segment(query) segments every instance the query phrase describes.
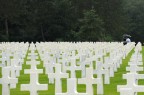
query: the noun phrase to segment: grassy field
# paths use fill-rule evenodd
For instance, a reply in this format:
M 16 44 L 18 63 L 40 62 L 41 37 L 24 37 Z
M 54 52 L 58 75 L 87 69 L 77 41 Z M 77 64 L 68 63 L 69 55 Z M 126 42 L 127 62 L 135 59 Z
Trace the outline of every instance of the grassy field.
M 110 84 L 106 85 L 105 83 L 104 88 L 104 95 L 119 95 L 119 93 L 117 91 L 117 85 L 122 85 L 126 84 L 126 80 L 122 79 L 122 74 L 128 73 L 126 71 L 126 66 L 128 65 L 128 61 L 129 61 L 131 56 L 134 51 L 133 49 L 123 61 L 122 61 L 123 63 L 116 73 L 115 73 L 114 77 L 110 78 Z M 18 83 L 16 88 L 14 89 L 10 89 L 10 95 L 28 95 L 30 94 L 29 91 L 20 91 L 20 84 L 29 84 L 30 79 L 28 78 L 30 77 L 29 74 L 24 74 L 24 69 L 30 69 L 30 65 L 26 65 L 26 61 L 28 61 L 26 57 L 24 60 L 24 62 L 23 67 L 20 73 L 21 74 L 19 78 L 18 76 Z M 47 91 L 40 91 L 39 90 L 38 95 L 56 95 L 54 94 L 55 90 L 55 84 L 49 84 L 48 83 L 48 78 L 46 74 L 45 73 L 39 75 L 39 83 L 44 84 L 48 84 L 48 91 L 47 89 Z M 77 85 L 77 91 L 80 92 L 85 92 L 86 86 L 84 85 Z M 66 79 L 62 79 L 62 91 L 65 92 L 67 91 Z M 40 65 L 37 65 L 37 68 L 40 69 L 44 69 L 44 73 L 45 72 L 45 69 L 43 67 L 43 62 L 39 59 L 41 58 L 37 59 L 40 61 Z M 81 74 L 81 72 L 79 71 L 76 72 L 76 77 L 79 78 L 80 78 Z M 97 95 L 96 92 L 97 85 L 93 85 L 94 93 L 94 95 Z M 144 81 L 140 80 L 138 81 L 139 85 L 144 85 Z M 0 95 L 2 95 L 1 93 L 2 87 L 0 84 Z M 144 93 L 138 93 L 138 95 L 144 95 Z M 0 70 L 0 77 L 2 77 L 1 72 L 1 67 Z M 144 57 L 144 46 L 143 48 L 143 52 L 142 53 Z M 144 73 L 144 71 L 142 72 L 139 73 Z

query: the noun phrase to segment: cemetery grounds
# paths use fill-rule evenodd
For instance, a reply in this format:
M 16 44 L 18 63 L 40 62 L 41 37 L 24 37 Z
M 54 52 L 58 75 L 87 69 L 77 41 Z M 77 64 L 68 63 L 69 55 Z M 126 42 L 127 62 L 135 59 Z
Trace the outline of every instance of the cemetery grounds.
M 119 91 L 118 93 L 117 90 L 117 85 L 124 85 L 126 84 L 126 80 L 122 78 L 123 74 L 127 73 L 126 68 L 131 57 L 134 52 L 134 49 L 132 49 L 126 57 L 126 58 L 122 60 L 122 64 L 121 64 L 120 68 L 118 68 L 117 72 L 114 73 L 114 77 L 111 77 L 110 80 L 110 84 L 104 84 L 104 94 L 102 95 L 120 95 Z M 31 60 L 26 57 L 28 57 L 28 53 L 32 52 L 29 50 L 28 50 L 24 59 L 24 63 L 22 65 L 22 70 L 20 72 L 20 76 L 18 78 L 18 83 L 14 89 L 10 89 L 10 95 L 30 95 L 30 92 L 28 91 L 21 91 L 20 88 L 21 84 L 29 84 L 30 80 L 30 75 L 28 74 L 24 74 L 24 69 L 30 69 L 30 65 L 28 65 L 27 66 L 26 61 L 30 61 Z M 56 95 L 54 94 L 55 92 L 55 84 L 49 84 L 48 81 L 49 80 L 47 74 L 46 76 L 44 65 L 43 67 L 43 62 L 40 55 L 38 55 L 38 57 L 37 61 L 40 61 L 40 64 L 37 65 L 37 69 L 43 69 L 43 74 L 39 74 L 39 78 L 38 79 L 40 84 L 48 84 L 48 90 L 42 91 L 38 91 L 38 95 Z M 86 89 L 86 85 L 82 84 L 77 84 L 77 91 L 80 92 L 87 92 L 85 91 Z M 67 81 L 64 77 L 62 80 L 62 92 L 66 92 L 67 90 Z M 81 71 L 79 70 L 77 71 L 76 72 L 76 78 L 81 78 Z M 93 85 L 94 95 L 97 95 L 97 90 L 96 92 L 97 85 Z M 142 47 L 142 51 L 141 51 L 143 63 L 144 61 L 144 47 Z M 144 81 L 143 80 L 139 80 L 138 83 L 140 85 L 144 85 Z M 2 76 L 2 67 L 0 67 L 0 79 Z M 2 86 L 0 83 L 0 95 L 2 95 Z M 138 92 L 138 95 L 144 95 L 144 92 Z M 144 74 L 144 71 L 142 71 L 138 73 Z M 38 53 L 39 53 L 37 49 L 35 52 Z M 108 52 L 107 55 L 104 56 L 109 56 L 109 54 Z M 95 74 L 94 77 L 97 77 Z M 70 75 L 70 72 L 66 72 L 69 73 Z M 77 62 L 79 61 L 78 59 Z M 2 52 L 1 50 L 0 52 Z

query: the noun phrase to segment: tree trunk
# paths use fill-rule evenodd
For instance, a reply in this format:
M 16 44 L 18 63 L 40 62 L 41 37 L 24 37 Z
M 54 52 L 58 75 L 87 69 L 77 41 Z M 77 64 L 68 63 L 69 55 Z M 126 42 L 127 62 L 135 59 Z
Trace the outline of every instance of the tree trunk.
M 9 36 L 8 25 L 8 21 L 6 17 L 5 20 L 5 25 L 6 33 L 8 41 L 9 41 Z
M 44 33 L 43 32 L 43 28 L 41 24 L 41 32 L 43 41 L 45 41 Z

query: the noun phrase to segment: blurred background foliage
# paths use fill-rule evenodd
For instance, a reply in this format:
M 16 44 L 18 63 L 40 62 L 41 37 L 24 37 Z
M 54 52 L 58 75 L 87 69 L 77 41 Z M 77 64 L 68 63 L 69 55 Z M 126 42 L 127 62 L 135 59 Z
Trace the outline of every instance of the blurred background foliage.
M 132 36 L 132 41 L 139 41 L 143 42 L 144 40 L 144 0 L 0 0 L 0 41 L 27 41 L 31 42 L 32 41 L 36 42 L 37 41 L 122 41 L 122 34 L 128 34 Z

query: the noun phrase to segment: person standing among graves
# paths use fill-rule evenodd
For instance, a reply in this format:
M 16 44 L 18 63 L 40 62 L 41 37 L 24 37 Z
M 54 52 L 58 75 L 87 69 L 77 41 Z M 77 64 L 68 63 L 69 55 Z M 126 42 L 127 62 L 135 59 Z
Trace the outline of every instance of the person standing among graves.
M 126 41 L 126 43 L 130 43 L 131 42 L 130 38 L 127 38 Z
M 130 37 L 132 36 L 125 34 L 123 36 L 123 45 L 127 45 L 126 44 L 131 42 Z

